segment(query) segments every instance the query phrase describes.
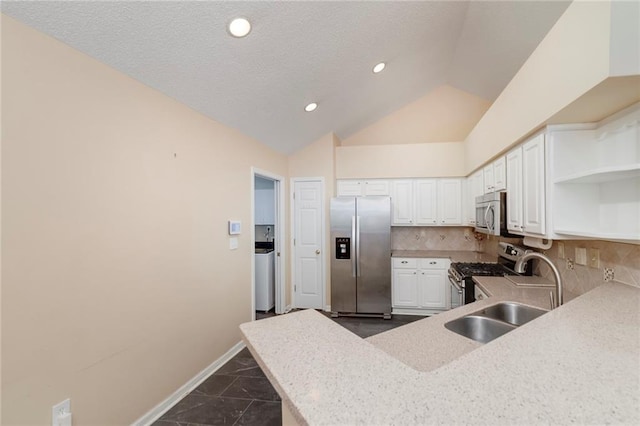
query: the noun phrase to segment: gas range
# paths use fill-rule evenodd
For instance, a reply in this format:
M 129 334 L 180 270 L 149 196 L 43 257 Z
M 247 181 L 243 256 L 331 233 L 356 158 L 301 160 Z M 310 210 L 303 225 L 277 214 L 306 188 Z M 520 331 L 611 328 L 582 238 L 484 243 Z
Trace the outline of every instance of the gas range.
M 475 285 L 472 279 L 473 276 L 495 276 L 499 277 L 511 275 L 519 275 L 513 269 L 518 258 L 525 254 L 528 250 L 524 248 L 505 243 L 499 243 L 498 252 L 498 260 L 494 263 L 477 263 L 455 262 L 451 264 L 448 273 L 450 282 L 452 286 L 452 294 L 458 294 L 459 299 L 454 303 L 452 298 L 452 306 L 471 303 L 475 301 Z M 528 261 L 525 270 L 525 275 L 532 275 L 532 262 Z
M 517 275 L 513 270 L 500 263 L 466 263 L 459 262 L 455 263 L 452 263 L 450 267 L 463 278 L 475 276 L 496 276 Z

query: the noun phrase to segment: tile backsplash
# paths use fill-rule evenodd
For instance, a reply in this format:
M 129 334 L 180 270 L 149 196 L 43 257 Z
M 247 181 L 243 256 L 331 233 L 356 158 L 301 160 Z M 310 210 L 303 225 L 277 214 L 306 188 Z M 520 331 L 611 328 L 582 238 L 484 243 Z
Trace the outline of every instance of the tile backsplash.
M 612 269 L 615 281 L 635 286 L 640 288 L 640 245 L 596 240 L 556 240 L 550 249 L 543 251 L 554 263 L 560 272 L 565 289 L 579 295 L 586 293 L 604 283 L 605 268 Z M 490 237 L 484 243 L 485 253 L 494 253 L 499 241 L 507 241 L 511 243 L 522 245 L 522 240 Z M 550 268 L 545 263 L 537 262 L 534 273 L 553 280 L 553 275 Z M 585 248 L 587 253 L 587 265 L 577 265 L 576 260 L 576 248 Z M 599 253 L 599 266 L 596 268 L 588 266 L 590 249 L 597 249 Z M 560 244 L 564 246 L 564 258 L 560 257 L 559 248 Z
M 482 241 L 476 241 L 476 235 L 471 227 L 391 227 L 391 240 L 392 250 L 447 250 L 470 251 L 482 251 Z

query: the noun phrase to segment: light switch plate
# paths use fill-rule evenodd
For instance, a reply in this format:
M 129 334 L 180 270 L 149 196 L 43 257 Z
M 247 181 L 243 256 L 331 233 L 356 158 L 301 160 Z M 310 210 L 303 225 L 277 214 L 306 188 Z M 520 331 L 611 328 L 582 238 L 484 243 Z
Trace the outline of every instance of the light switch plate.
M 582 247 L 576 247 L 575 252 L 575 263 L 579 265 L 587 265 L 587 253 L 586 248 Z
M 589 267 L 598 269 L 600 265 L 599 250 L 599 249 L 594 248 L 590 248 L 589 251 Z
M 70 399 L 66 399 L 52 407 L 52 426 L 63 426 L 70 425 L 71 421 Z

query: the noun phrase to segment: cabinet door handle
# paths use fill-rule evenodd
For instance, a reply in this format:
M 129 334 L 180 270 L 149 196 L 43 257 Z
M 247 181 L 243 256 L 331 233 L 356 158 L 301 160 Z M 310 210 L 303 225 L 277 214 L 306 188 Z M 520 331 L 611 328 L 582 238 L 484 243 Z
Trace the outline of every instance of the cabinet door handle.
M 418 274 L 416 273 L 418 272 L 413 272 L 414 275 Z
M 406 264 L 409 262 L 407 261 L 401 261 L 402 264 Z
M 434 265 L 438 262 L 435 261 L 431 261 L 430 263 L 429 261 L 429 264 Z

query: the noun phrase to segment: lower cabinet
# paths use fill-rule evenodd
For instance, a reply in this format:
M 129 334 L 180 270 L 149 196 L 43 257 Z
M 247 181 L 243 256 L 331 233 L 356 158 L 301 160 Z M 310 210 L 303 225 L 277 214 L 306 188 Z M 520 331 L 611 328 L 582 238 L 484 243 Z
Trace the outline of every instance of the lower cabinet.
M 393 313 L 400 314 L 404 313 L 408 314 L 429 315 L 450 309 L 447 274 L 450 263 L 450 259 L 436 258 L 392 258 L 392 303 Z

